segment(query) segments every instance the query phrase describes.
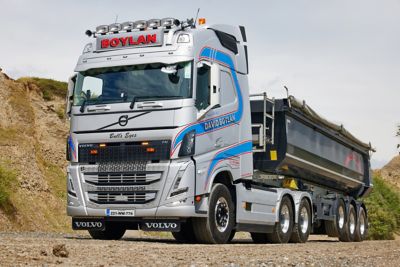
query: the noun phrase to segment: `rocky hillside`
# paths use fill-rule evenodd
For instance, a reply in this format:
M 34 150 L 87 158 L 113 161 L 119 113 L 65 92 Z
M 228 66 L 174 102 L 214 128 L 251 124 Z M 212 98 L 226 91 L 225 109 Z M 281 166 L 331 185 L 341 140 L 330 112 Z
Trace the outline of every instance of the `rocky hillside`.
M 380 176 L 387 182 L 392 185 L 396 187 L 399 191 L 400 189 L 400 155 L 399 155 L 395 157 L 379 171 Z
M 64 98 L 67 86 L 65 83 L 45 79 L 33 78 L 24 78 L 17 80 L 10 79 L 6 74 L 0 72 L 0 231 L 10 230 L 37 231 L 64 231 L 69 229 L 69 221 L 66 216 L 65 205 L 66 200 L 65 187 L 65 168 L 67 163 L 65 159 L 65 144 L 68 131 L 68 124 L 64 116 Z

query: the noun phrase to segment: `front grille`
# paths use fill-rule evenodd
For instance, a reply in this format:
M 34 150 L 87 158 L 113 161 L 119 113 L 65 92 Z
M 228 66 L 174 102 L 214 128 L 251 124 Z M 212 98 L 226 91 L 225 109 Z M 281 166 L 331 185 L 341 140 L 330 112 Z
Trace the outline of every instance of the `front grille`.
M 158 141 L 138 142 L 114 143 L 109 143 L 101 144 L 97 143 L 83 144 L 79 144 L 79 148 L 78 161 L 81 163 L 98 163 L 121 162 L 168 160 L 170 157 L 170 151 L 171 141 L 167 140 L 156 140 Z
M 155 199 L 156 195 L 156 192 L 119 192 L 121 193 L 113 192 L 88 192 L 89 198 L 90 201 L 97 204 L 144 204 L 151 201 Z
M 85 181 L 90 184 L 95 185 L 101 186 L 112 185 L 147 185 L 155 182 L 161 179 L 162 172 L 129 172 L 127 173 L 85 173 Z
M 154 205 L 150 202 L 154 202 L 158 196 L 159 191 L 162 187 L 162 179 L 163 175 L 168 169 L 168 163 L 152 163 L 141 161 L 134 161 L 130 162 L 117 162 L 81 165 L 80 168 L 83 178 L 83 189 L 86 195 L 89 205 L 124 205 L 135 204 Z

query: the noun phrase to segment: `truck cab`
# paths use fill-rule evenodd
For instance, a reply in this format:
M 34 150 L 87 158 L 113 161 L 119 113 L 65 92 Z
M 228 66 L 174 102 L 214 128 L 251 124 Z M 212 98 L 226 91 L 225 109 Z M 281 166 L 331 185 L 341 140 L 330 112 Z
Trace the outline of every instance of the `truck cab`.
M 112 221 L 120 219 L 127 225 L 158 223 L 158 218 L 163 218 L 167 221 L 182 221 L 194 217 L 205 217 L 208 211 L 208 197 L 216 178 L 231 184 L 238 179 L 245 179 L 252 176 L 251 134 L 249 110 L 247 73 L 248 69 L 245 31 L 243 27 L 223 25 L 195 25 L 191 22 L 183 22 L 172 19 L 97 26 L 93 41 L 87 44 L 78 60 L 74 75 L 70 78 L 66 112 L 70 118 L 70 133 L 67 144 L 67 152 L 70 163 L 68 169 L 68 214 L 74 218 L 75 226 L 84 219 L 100 217 Z

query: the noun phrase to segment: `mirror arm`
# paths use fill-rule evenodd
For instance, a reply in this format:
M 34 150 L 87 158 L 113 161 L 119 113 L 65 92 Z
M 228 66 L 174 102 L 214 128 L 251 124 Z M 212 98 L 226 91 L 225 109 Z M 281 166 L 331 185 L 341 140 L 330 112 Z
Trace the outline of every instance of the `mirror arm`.
M 211 107 L 207 107 L 209 108 L 205 109 L 204 113 L 199 116 L 197 120 L 202 120 L 208 112 L 212 110 L 213 109 L 220 107 L 220 104 L 217 104 Z

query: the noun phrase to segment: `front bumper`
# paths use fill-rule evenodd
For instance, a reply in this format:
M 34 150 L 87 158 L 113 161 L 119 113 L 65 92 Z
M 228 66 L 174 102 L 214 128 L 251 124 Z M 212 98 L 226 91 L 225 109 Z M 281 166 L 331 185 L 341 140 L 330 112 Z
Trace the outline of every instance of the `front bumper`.
M 82 165 L 73 164 L 68 167 L 68 188 L 67 215 L 74 217 L 107 217 L 106 209 L 117 210 L 134 210 L 134 217 L 130 217 L 131 219 L 146 218 L 176 218 L 203 217 L 205 213 L 196 213 L 194 201 L 194 193 L 195 167 L 191 160 L 174 162 L 174 161 L 148 165 L 147 170 L 154 173 L 155 170 L 162 174 L 158 180 L 148 185 L 143 186 L 157 192 L 155 198 L 148 202 L 141 204 L 124 203 L 114 204 L 99 204 L 91 201 L 89 190 L 94 186 L 89 184 L 93 178 L 93 171 L 88 175 Z M 186 189 L 182 194 L 170 195 L 173 191 L 181 189 Z M 101 188 L 104 185 L 95 185 Z

